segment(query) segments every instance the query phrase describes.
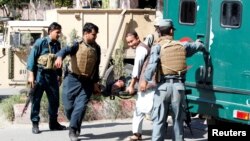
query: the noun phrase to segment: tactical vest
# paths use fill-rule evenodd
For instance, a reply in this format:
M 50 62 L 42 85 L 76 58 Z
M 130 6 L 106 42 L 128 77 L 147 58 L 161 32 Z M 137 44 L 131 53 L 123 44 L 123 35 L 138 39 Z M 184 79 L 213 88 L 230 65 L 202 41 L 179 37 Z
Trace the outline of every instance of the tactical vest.
M 143 43 L 140 43 L 139 46 L 145 48 L 147 51 L 147 55 L 144 59 L 144 62 L 142 67 L 141 70 L 139 82 L 144 79 L 144 73 L 147 65 L 149 61 L 149 54 L 151 50 L 148 46 Z
M 149 48 L 146 44 L 142 43 L 140 43 L 139 46 L 144 47 L 147 51 L 147 56 L 145 57 L 143 65 L 141 71 L 139 81 L 138 90 L 140 90 L 140 83 L 145 79 L 144 76 L 145 71 L 147 66 L 149 62 L 149 56 L 151 49 L 152 48 Z M 147 88 L 151 88 L 155 86 L 156 84 L 156 76 L 154 75 L 152 79 L 153 80 L 152 83 L 148 83 L 148 84 Z
M 83 41 L 79 46 L 77 53 L 75 55 L 71 56 L 71 59 L 69 63 L 69 71 L 78 75 L 82 75 L 88 77 L 92 77 L 92 76 L 94 72 L 95 67 L 97 60 L 97 53 L 95 48 L 93 47 L 87 46 Z
M 186 52 L 185 48 L 181 43 L 177 41 L 164 39 L 165 40 L 161 40 L 159 43 L 161 47 L 160 54 L 160 59 L 161 61 L 160 66 L 161 70 L 160 73 L 164 75 L 180 75 L 185 73 L 187 68 L 186 61 Z
M 39 57 L 37 61 L 38 65 L 42 66 L 43 69 L 48 69 L 46 70 L 52 69 L 56 69 L 54 65 L 56 59 L 56 55 L 52 53 L 51 52 L 51 47 L 52 46 L 48 45 L 49 49 L 49 53 L 39 56 Z

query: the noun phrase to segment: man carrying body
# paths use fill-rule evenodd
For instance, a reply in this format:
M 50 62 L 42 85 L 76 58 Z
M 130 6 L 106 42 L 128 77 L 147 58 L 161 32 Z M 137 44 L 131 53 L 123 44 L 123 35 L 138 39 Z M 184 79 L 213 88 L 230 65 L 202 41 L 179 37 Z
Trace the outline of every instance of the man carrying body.
M 148 57 L 150 53 L 150 48 L 145 44 L 141 42 L 136 32 L 129 32 L 126 37 L 126 41 L 127 41 L 129 47 L 131 47 L 136 50 L 135 60 L 132 75 L 132 79 L 129 86 L 128 86 L 127 90 L 130 94 L 134 94 L 135 90 L 135 85 L 137 82 L 141 82 L 143 78 L 144 70 L 148 62 Z M 151 112 L 151 111 L 153 104 L 153 98 L 154 92 L 153 88 L 155 84 L 151 83 L 153 84 L 149 86 L 150 88 L 145 92 L 138 91 L 137 93 L 136 108 L 133 115 L 133 120 L 132 124 L 133 135 L 129 137 L 129 140 L 132 141 L 141 140 L 142 132 L 142 126 L 143 120 L 146 114 Z M 143 97 L 147 97 L 148 101 L 143 101 L 146 99 Z M 142 103 L 147 103 L 147 105 L 146 105 Z
M 72 141 L 76 141 L 80 133 L 82 121 L 84 117 L 88 101 L 93 93 L 100 93 L 99 84 L 98 86 L 99 77 L 100 51 L 100 46 L 95 42 L 99 28 L 95 24 L 91 23 L 87 23 L 83 26 L 83 30 L 82 32 L 83 36 L 83 40 L 78 43 L 74 43 L 73 47 L 66 47 L 61 50 L 57 55 L 57 59 L 54 65 L 59 68 L 62 66 L 62 60 L 67 56 L 65 55 L 70 55 L 70 59 L 68 69 L 69 72 L 67 73 L 63 82 L 63 101 L 65 112 L 67 117 L 70 121 L 69 130 L 69 136 Z

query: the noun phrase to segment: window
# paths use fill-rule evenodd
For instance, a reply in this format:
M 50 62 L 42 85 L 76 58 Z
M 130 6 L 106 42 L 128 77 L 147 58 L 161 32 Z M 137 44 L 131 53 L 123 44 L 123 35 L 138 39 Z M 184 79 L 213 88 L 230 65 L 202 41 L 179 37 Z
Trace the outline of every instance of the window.
M 241 22 L 242 6 L 240 2 L 236 1 L 226 1 L 222 3 L 221 10 L 222 8 L 221 17 L 221 25 L 224 27 L 238 28 L 241 24 Z
M 41 37 L 41 33 L 21 33 L 21 45 L 24 46 L 32 46 L 34 44 L 35 40 Z
M 10 45 L 14 47 L 19 47 L 20 45 L 20 33 L 18 32 L 11 32 L 10 35 Z
M 29 47 L 33 45 L 36 39 L 37 39 L 41 37 L 42 33 L 30 33 L 26 32 L 28 33 L 24 32 L 23 33 L 17 32 L 11 32 L 10 39 L 10 45 L 14 47 Z
M 0 33 L 0 46 L 4 44 L 4 37 L 3 33 Z
M 186 24 L 193 24 L 195 23 L 196 11 L 196 2 L 193 0 L 182 0 L 180 6 L 181 6 L 180 9 L 180 22 Z

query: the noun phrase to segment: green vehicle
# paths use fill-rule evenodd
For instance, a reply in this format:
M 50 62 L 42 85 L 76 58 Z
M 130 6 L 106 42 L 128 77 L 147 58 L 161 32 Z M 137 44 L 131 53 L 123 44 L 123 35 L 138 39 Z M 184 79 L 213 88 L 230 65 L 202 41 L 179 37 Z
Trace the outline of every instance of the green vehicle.
M 250 0 L 164 0 L 163 17 L 172 19 L 176 28 L 175 35 L 175 39 L 190 38 L 194 40 L 201 39 L 205 44 L 210 55 L 205 57 L 201 52 L 188 59 L 187 64 L 191 66 L 187 73 L 186 88 L 192 90 L 192 93 L 187 96 L 190 108 L 190 112 L 204 115 L 209 118 L 208 123 L 221 122 L 219 123 L 232 122 L 250 125 L 250 64 L 249 60 L 250 52 L 250 39 L 249 35 L 250 31 L 250 16 L 249 12 L 250 4 Z

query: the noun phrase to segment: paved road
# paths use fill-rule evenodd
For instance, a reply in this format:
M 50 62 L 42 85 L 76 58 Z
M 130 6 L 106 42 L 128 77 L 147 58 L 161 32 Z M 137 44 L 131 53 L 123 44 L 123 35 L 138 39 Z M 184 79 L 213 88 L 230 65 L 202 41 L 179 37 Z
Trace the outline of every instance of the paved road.
M 83 122 L 82 131 L 78 141 L 86 140 L 97 141 L 126 141 L 127 137 L 131 134 L 131 119 L 124 119 L 122 120 L 106 120 L 90 122 Z M 68 130 L 62 131 L 50 131 L 47 123 L 40 124 L 40 129 L 43 133 L 35 135 L 31 133 L 31 125 L 27 124 L 5 124 L 0 125 L 0 140 L 3 141 L 69 141 Z M 185 128 L 185 141 L 207 141 L 207 129 L 205 124 L 203 120 L 197 119 L 192 121 L 193 132 L 194 136 L 191 135 L 189 130 Z M 148 120 L 144 120 L 143 127 L 144 131 L 143 140 L 150 141 L 151 137 L 152 122 Z M 170 123 L 168 130 L 165 141 L 170 141 L 171 139 L 172 126 Z M 63 123 L 64 125 L 68 125 L 68 123 Z

